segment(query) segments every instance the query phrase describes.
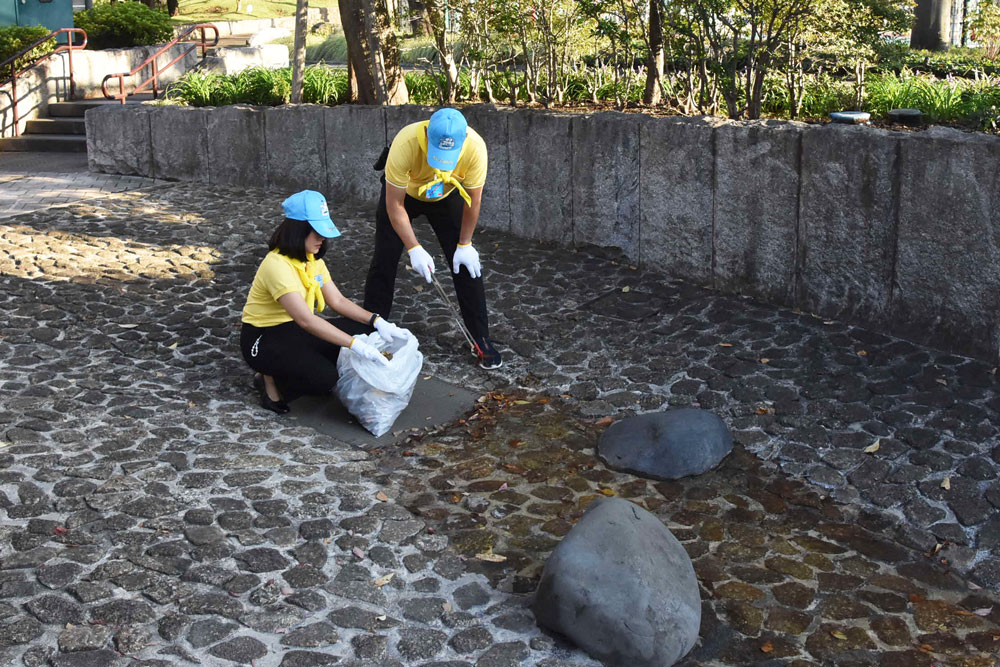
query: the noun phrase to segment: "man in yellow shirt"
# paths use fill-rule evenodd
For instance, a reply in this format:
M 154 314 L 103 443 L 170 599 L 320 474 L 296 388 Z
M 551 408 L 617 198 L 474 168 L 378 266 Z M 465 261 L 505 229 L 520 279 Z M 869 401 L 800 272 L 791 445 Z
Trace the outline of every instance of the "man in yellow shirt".
M 481 367 L 489 370 L 502 366 L 502 357 L 489 338 L 488 316 L 479 254 L 471 243 L 478 219 L 487 170 L 487 148 L 481 136 L 468 126 L 462 114 L 455 109 L 443 108 L 433 114 L 429 120 L 408 125 L 399 131 L 390 146 L 385 168 L 385 177 L 377 207 L 375 245 L 365 287 L 364 308 L 388 316 L 391 309 L 398 262 L 403 249 L 407 250 L 412 268 L 430 284 L 435 270 L 434 258 L 419 244 L 411 222 L 422 214 L 427 218 L 453 271 L 452 276 L 463 319 L 477 346 Z

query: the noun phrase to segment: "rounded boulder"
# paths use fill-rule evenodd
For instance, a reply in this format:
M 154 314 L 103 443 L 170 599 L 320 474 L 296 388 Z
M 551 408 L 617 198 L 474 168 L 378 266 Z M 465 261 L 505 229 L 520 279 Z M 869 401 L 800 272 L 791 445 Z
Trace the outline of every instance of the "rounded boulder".
M 681 544 L 655 516 L 630 502 L 616 498 L 593 501 L 584 515 L 552 553 L 545 565 L 532 607 L 539 624 L 567 637 L 593 657 L 609 667 L 669 667 L 689 652 L 697 641 L 700 626 L 701 604 L 698 586 L 691 561 Z
M 597 450 L 598 455 L 609 468 L 649 478 L 665 480 L 700 474 L 716 466 L 733 449 L 733 439 L 724 422 L 716 415 L 706 410 L 694 409 L 680 409 L 663 412 L 643 414 L 627 418 L 613 424 L 600 437 Z

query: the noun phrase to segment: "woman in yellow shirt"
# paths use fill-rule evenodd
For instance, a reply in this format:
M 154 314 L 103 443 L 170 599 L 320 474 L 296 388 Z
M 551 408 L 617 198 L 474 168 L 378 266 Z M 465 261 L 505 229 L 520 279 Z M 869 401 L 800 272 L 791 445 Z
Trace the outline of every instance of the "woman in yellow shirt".
M 283 203 L 285 218 L 272 235 L 268 244 L 269 251 L 256 272 L 242 315 L 241 350 L 244 358 L 254 371 L 262 406 L 279 414 L 290 411 L 284 398 L 293 395 L 330 393 L 338 381 L 337 358 L 343 348 L 379 363 L 388 363 L 378 349 L 353 336 L 376 329 L 384 340 L 410 337 L 410 332 L 357 305 L 342 295 L 334 283 L 322 258 L 327 249 L 328 240 L 341 235 L 330 218 L 326 200 L 320 192 L 306 190 L 288 197 Z M 332 321 L 319 316 L 327 304 L 342 317 Z

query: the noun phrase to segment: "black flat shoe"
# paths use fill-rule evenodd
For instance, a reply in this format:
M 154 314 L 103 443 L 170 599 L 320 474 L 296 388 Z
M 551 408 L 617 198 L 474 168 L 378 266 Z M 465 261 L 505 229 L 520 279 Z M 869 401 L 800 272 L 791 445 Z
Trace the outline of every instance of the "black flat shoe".
M 265 383 L 262 374 L 256 373 L 254 376 L 254 385 L 257 389 L 259 393 L 261 406 L 266 409 L 279 414 L 285 414 L 290 412 L 290 408 L 284 400 L 274 401 L 268 396 Z

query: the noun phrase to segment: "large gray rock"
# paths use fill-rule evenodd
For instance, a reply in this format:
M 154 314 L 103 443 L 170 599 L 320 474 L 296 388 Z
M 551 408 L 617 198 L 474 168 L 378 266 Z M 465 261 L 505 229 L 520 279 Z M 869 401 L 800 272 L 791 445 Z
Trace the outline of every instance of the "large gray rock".
M 602 434 L 598 444 L 598 455 L 610 468 L 656 479 L 673 479 L 700 474 L 716 466 L 733 448 L 733 439 L 724 422 L 716 415 L 706 410 L 687 408 L 657 413 L 649 413 L 627 418 L 615 423 Z
M 803 131 L 799 228 L 802 285 L 800 306 L 807 311 L 838 319 L 878 321 L 886 317 L 892 281 L 896 231 L 894 187 L 899 133 L 858 126 L 828 124 Z
M 265 112 L 265 139 L 267 150 L 269 183 L 271 187 L 288 194 L 305 189 L 310 189 L 322 192 L 335 201 L 342 201 L 340 197 L 332 196 L 327 192 L 327 143 L 325 133 L 324 114 L 326 107 L 320 105 L 302 104 L 269 108 Z
M 704 285 L 712 284 L 714 175 L 714 126 L 720 122 L 713 119 L 696 119 L 654 118 L 642 123 L 640 138 L 640 175 L 641 257 L 642 265 L 655 267 L 671 276 Z
M 131 104 L 126 105 L 108 104 L 88 109 L 85 114 L 89 171 L 153 177 L 153 159 L 151 151 L 150 122 L 151 107 Z
M 375 204 L 381 188 L 380 174 L 372 168 L 386 144 L 385 112 L 383 107 L 376 107 L 345 104 L 327 108 L 323 112 L 325 132 L 329 197 L 332 201 L 340 202 L 347 201 Z
M 572 164 L 573 198 L 573 243 L 578 244 L 590 244 L 620 248 L 632 261 L 638 261 L 640 244 L 639 209 L 639 154 L 641 116 L 609 112 L 572 118 L 573 159 Z
M 511 218 L 510 232 L 525 238 L 569 244 L 572 239 L 572 145 L 571 115 L 527 110 L 518 110 L 508 116 L 509 141 L 508 146 L 510 177 L 509 187 Z
M 692 564 L 684 548 L 663 524 L 649 512 L 625 500 L 601 498 L 593 502 L 578 523 L 555 549 L 545 565 L 532 608 L 540 625 L 566 636 L 596 659 L 611 667 L 669 667 L 691 650 L 698 637 L 701 615 L 700 595 Z
M 207 182 L 210 174 L 208 120 L 212 113 L 213 109 L 181 106 L 164 106 L 152 119 L 150 130 L 154 173 L 155 178 L 174 180 Z M 230 165 L 220 165 L 225 169 Z
M 213 184 L 266 187 L 268 182 L 267 155 L 264 138 L 265 109 L 244 105 L 232 105 L 213 109 L 207 122 L 209 162 L 211 166 L 209 181 Z
M 724 291 L 748 294 L 782 305 L 793 305 L 795 291 L 800 138 L 805 124 L 780 121 L 755 121 L 722 125 L 715 130 L 714 277 L 715 287 Z
M 909 135 L 901 140 L 898 248 L 896 259 L 896 287 L 892 295 L 890 323 L 899 334 L 957 351 L 996 359 L 1000 345 L 1000 215 L 1000 143 L 995 136 L 966 133 L 947 128 L 937 128 Z
M 509 159 L 508 152 L 508 117 L 512 111 L 505 109 L 499 109 L 493 105 L 482 104 L 465 107 L 461 110 L 468 123 L 486 142 L 488 153 L 488 165 L 487 180 L 483 192 L 479 223 L 479 227 L 504 231 L 509 231 L 510 227 Z

